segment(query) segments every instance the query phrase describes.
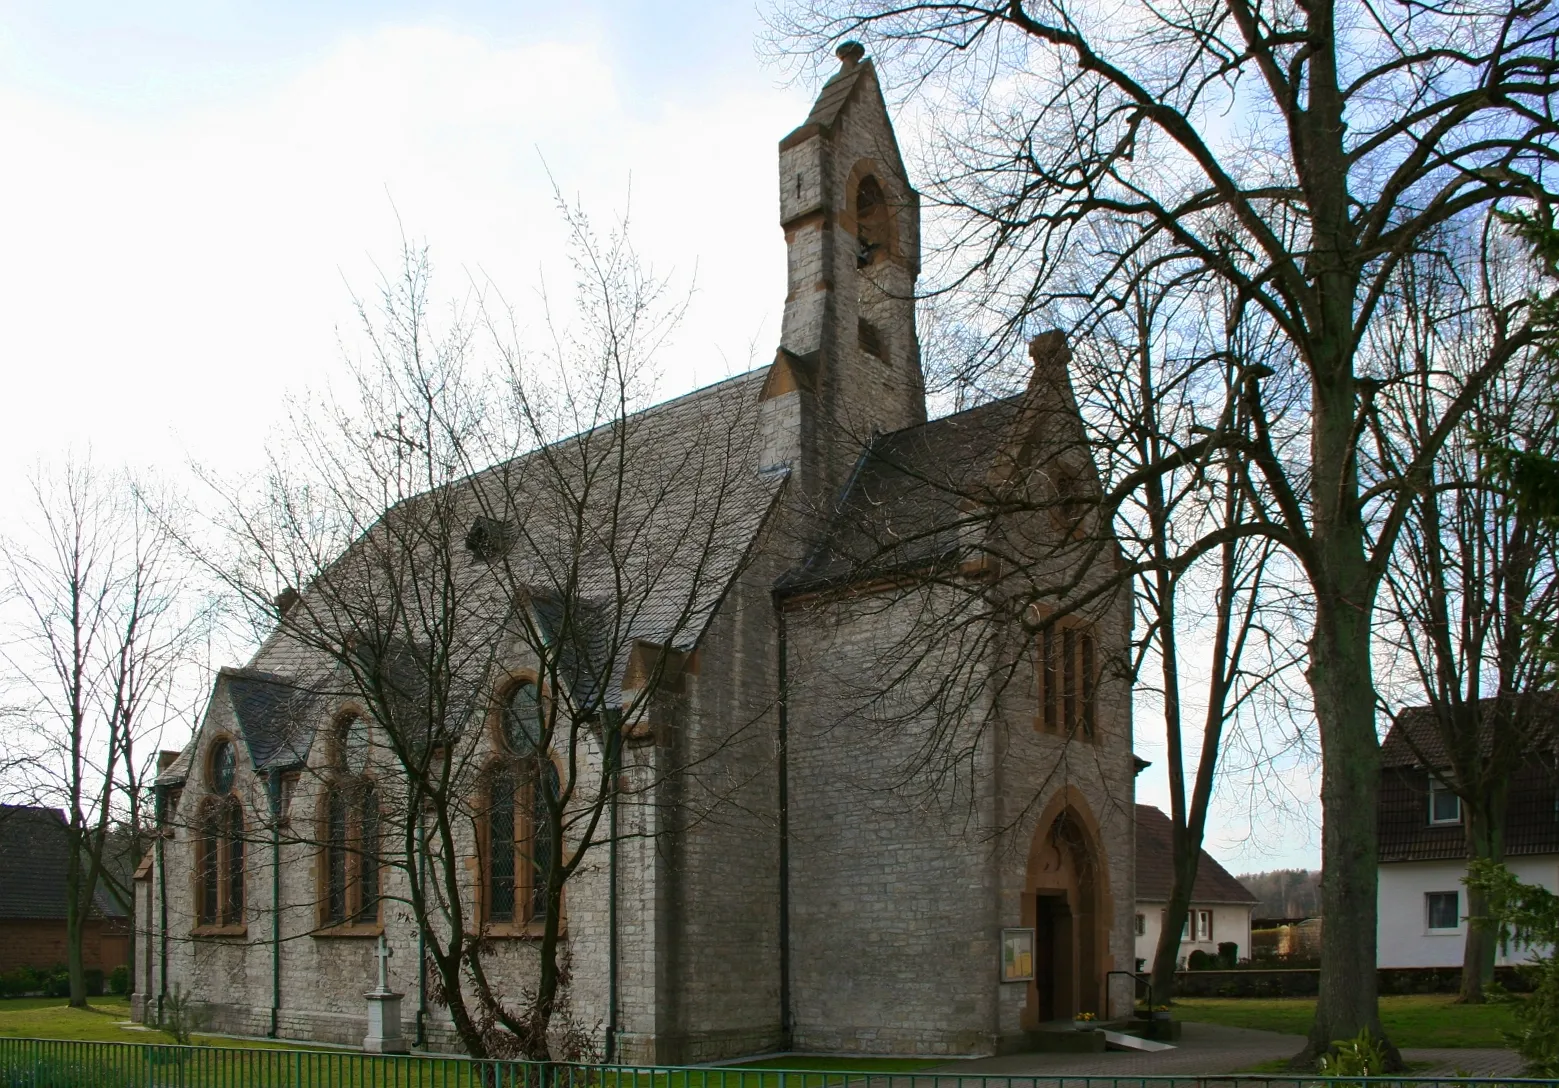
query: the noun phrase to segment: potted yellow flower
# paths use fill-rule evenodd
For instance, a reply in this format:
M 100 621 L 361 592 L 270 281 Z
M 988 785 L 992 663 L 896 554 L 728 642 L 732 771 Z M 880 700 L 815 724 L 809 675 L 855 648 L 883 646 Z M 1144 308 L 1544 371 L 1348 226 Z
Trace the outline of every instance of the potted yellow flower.
M 1075 1029 L 1080 1031 L 1093 1030 L 1098 1026 L 1096 1022 L 1097 1018 L 1095 1013 L 1091 1012 L 1079 1012 L 1074 1015 L 1073 1023 Z

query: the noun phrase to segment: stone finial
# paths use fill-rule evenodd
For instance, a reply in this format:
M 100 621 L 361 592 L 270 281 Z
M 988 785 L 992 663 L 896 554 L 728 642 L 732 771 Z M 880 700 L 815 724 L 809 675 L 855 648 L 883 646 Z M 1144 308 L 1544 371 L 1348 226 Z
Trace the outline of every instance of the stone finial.
M 294 587 L 288 586 L 276 595 L 273 602 L 279 617 L 285 617 L 300 600 L 300 594 Z
M 1058 369 L 1065 371 L 1071 357 L 1064 333 L 1059 330 L 1050 330 L 1037 335 L 1030 340 L 1028 350 L 1036 375 L 1043 371 Z
M 865 56 L 866 51 L 862 44 L 853 40 L 841 43 L 836 50 L 836 55 L 845 67 L 851 67 L 859 63 Z

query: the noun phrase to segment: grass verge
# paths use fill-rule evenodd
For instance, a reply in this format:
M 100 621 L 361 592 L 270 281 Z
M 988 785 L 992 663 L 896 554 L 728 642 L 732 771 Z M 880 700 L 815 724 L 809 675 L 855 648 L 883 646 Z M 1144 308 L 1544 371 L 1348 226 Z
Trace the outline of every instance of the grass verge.
M 130 1018 L 129 1000 L 121 997 L 96 997 L 84 1008 L 71 1008 L 65 998 L 22 998 L 0 999 L 0 1036 L 75 1041 L 111 1042 L 143 1044 L 166 1044 L 172 1041 L 164 1032 L 122 1025 Z M 198 1035 L 193 1040 L 200 1045 L 245 1049 L 296 1049 L 300 1044 L 262 1040 L 240 1040 Z
M 1390 995 L 1379 998 L 1382 1025 L 1397 1047 L 1501 1048 L 1508 1046 L 1502 1032 L 1516 1027 L 1511 1004 L 1457 1005 L 1453 995 Z M 1180 1019 L 1307 1036 L 1314 1020 L 1315 998 L 1185 998 L 1175 1002 L 1175 1016 Z

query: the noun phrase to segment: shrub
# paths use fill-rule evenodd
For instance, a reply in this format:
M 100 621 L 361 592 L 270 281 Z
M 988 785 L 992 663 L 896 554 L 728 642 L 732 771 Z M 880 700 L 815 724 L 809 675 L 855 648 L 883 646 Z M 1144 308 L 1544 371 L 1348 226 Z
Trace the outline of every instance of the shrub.
M 1236 942 L 1220 942 L 1218 946 L 1218 959 L 1220 966 L 1226 969 L 1231 969 L 1236 966 L 1238 959 L 1238 946 Z
M 128 965 L 121 964 L 113 968 L 108 977 L 108 986 L 109 992 L 115 995 L 123 995 L 129 992 L 130 979 Z
M 105 976 L 102 968 L 88 968 L 83 971 L 85 993 L 89 996 L 102 996 L 105 991 Z
M 1374 1038 L 1368 1027 L 1364 1028 L 1354 1039 L 1334 1041 L 1332 1053 L 1320 1056 L 1317 1070 L 1323 1075 L 1331 1077 L 1361 1077 L 1378 1076 L 1385 1072 L 1384 1052 L 1380 1041 Z
M 1202 949 L 1196 949 L 1191 952 L 1188 958 L 1187 965 L 1188 969 L 1192 971 L 1210 970 L 1216 966 L 1214 958 Z
M 169 1035 L 175 1043 L 181 1046 L 190 1046 L 192 1034 L 200 1027 L 200 1017 L 191 1000 L 191 995 L 176 982 L 172 991 L 163 1002 L 163 1009 L 158 1027 Z
M 1559 953 L 1554 950 L 1559 941 L 1559 897 L 1539 886 L 1522 884 L 1504 866 L 1476 859 L 1470 865 L 1466 884 L 1483 891 L 1489 900 L 1488 917 L 1495 926 L 1503 945 L 1513 941 L 1531 948 L 1548 947 L 1548 955 L 1531 953 L 1532 995 L 1514 1010 L 1519 1029 L 1510 1038 L 1526 1063 L 1526 1076 L 1537 1078 L 1559 1078 Z
M 34 968 L 26 966 L 19 966 L 9 971 L 0 973 L 0 997 L 16 997 L 40 993 L 45 989 L 46 975 Z

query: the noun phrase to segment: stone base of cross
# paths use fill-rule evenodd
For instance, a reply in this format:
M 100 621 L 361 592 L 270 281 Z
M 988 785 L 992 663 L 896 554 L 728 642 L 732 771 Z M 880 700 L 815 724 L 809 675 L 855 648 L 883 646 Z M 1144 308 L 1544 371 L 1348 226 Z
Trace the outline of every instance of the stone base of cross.
M 393 953 L 381 933 L 375 953 L 378 963 L 377 988 L 364 994 L 368 1004 L 368 1031 L 361 1045 L 364 1051 L 370 1053 L 406 1053 L 410 1048 L 401 1033 L 400 1003 L 404 995 L 389 990 L 386 964 Z

